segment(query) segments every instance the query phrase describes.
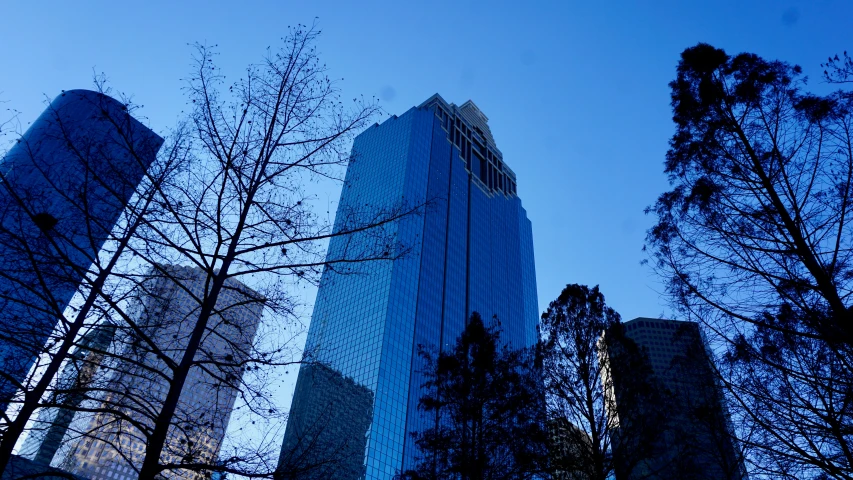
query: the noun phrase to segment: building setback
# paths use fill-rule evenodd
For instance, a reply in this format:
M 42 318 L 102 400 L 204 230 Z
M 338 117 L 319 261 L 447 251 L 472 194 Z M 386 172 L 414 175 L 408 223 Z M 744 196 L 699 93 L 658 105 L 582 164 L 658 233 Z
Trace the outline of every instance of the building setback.
M 745 468 L 736 448 L 721 388 L 717 382 L 708 348 L 697 323 L 691 322 L 645 318 L 639 317 L 623 324 L 625 336 L 637 344 L 647 356 L 653 375 L 651 380 L 653 387 L 660 395 L 659 404 L 649 407 L 664 412 L 663 427 L 651 458 L 627 471 L 619 458 L 615 458 L 617 480 L 645 478 L 675 478 L 741 480 L 746 478 Z M 644 415 L 650 413 L 627 405 L 620 409 L 620 379 L 615 376 L 612 380 L 619 422 L 633 421 L 625 415 Z M 619 431 L 614 433 L 614 442 L 619 442 Z M 619 362 L 618 354 L 610 361 Z
M 366 432 L 337 440 L 350 445 L 366 441 L 365 454 L 335 474 L 334 478 L 358 478 L 347 473 L 363 471 L 366 479 L 388 479 L 417 462 L 418 453 L 409 432 L 425 430 L 432 419 L 422 418 L 417 408 L 423 381 L 421 358 L 416 354 L 419 344 L 434 349 L 453 348 L 471 312 L 478 311 L 485 319 L 498 318 L 503 330 L 503 340 L 513 347 L 527 347 L 536 343 L 538 315 L 531 225 L 517 195 L 515 173 L 505 164 L 489 129 L 487 118 L 471 100 L 458 107 L 435 95 L 419 106 L 367 129 L 356 138 L 335 220 L 335 229 L 340 232 L 354 218 L 387 207 L 427 205 L 422 215 L 411 215 L 387 225 L 385 230 L 411 251 L 394 259 L 324 269 L 306 343 L 306 358 L 321 363 L 372 393 L 372 415 Z M 318 389 L 300 388 L 310 379 L 305 366 L 300 371 L 281 458 L 294 458 L 289 446 L 307 443 L 299 435 L 299 419 L 311 416 L 305 409 L 331 402 Z M 328 252 L 328 261 L 355 256 L 376 238 L 375 231 L 331 239 Z M 290 475 L 282 465 L 282 477 Z
M 240 366 L 248 357 L 264 306 L 264 299 L 238 282 L 229 279 L 224 286 L 195 358 L 198 363 L 191 368 L 180 396 L 160 462 L 215 464 L 238 391 L 235 387 L 243 373 Z M 153 415 L 160 411 L 168 390 L 168 379 L 158 372 L 168 375 L 169 369 L 140 338 L 119 329 L 115 339 L 121 353 L 113 364 L 108 365 L 109 375 L 97 380 L 97 386 L 107 393 L 91 407 L 123 412 L 132 422 L 112 413 L 87 414 L 78 413 L 51 465 L 90 479 L 134 480 L 145 453 L 145 437 L 133 422 L 153 429 Z M 199 301 L 203 297 L 207 276 L 203 271 L 195 268 L 161 265 L 143 282 L 145 294 L 138 302 L 134 317 L 146 336 L 152 338 L 162 352 L 176 362 L 180 362 L 198 317 Z M 206 479 L 206 472 L 177 469 L 165 471 L 159 475 L 166 479 Z M 139 412 L 152 412 L 148 416 Z
M 73 89 L 58 96 L 0 161 L 0 343 L 0 410 L 5 410 L 11 398 L 22 383 L 78 287 L 85 271 L 89 268 L 163 142 L 161 138 L 131 116 L 124 105 L 112 98 L 97 92 Z

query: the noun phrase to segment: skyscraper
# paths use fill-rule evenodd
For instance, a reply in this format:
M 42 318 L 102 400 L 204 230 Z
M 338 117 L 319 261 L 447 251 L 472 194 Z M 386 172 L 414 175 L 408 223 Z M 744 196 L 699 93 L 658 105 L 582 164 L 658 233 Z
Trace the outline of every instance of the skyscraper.
M 653 372 L 653 387 L 660 393 L 663 404 L 653 406 L 657 410 L 664 410 L 663 427 L 651 458 L 629 472 L 621 471 L 619 458 L 615 458 L 617 479 L 647 478 L 654 471 L 654 478 L 682 478 L 740 480 L 746 478 L 743 462 L 737 452 L 721 388 L 717 382 L 707 347 L 697 323 L 691 322 L 655 319 L 640 317 L 622 324 L 626 337 L 631 339 L 646 353 Z M 642 408 L 620 408 L 620 399 L 624 398 L 620 391 L 625 379 L 614 377 L 611 382 L 615 391 L 616 412 L 621 422 L 633 420 L 624 416 L 649 414 Z M 614 443 L 619 441 L 618 430 L 614 435 Z M 619 362 L 617 354 L 610 361 Z
M 549 437 L 549 459 L 552 470 L 551 480 L 589 480 L 589 477 L 583 467 L 589 463 L 587 456 L 592 449 L 592 439 L 586 432 L 579 428 L 564 417 L 558 417 L 547 421 Z
M 408 254 L 394 260 L 359 263 L 343 274 L 339 268 L 327 268 L 323 273 L 306 344 L 306 358 L 321 363 L 360 386 L 366 387 L 373 395 L 371 419 L 364 433 L 351 432 L 352 438 L 337 439 L 350 445 L 366 441 L 365 454 L 345 461 L 358 463 L 341 470 L 336 478 L 350 478 L 345 472 L 359 471 L 362 465 L 367 479 L 388 479 L 415 461 L 418 454 L 409 433 L 428 427 L 417 408 L 423 381 L 421 358 L 417 354 L 418 345 L 436 349 L 453 347 L 472 311 L 500 321 L 505 341 L 513 347 L 528 347 L 536 342 L 538 315 L 531 225 L 517 195 L 515 174 L 504 162 L 489 128 L 487 118 L 471 100 L 458 107 L 435 95 L 421 105 L 367 129 L 355 139 L 336 218 L 337 231 L 356 212 L 368 208 L 392 207 L 396 204 L 426 205 L 424 214 L 405 217 L 386 227 L 402 245 L 412 247 Z M 291 415 L 293 419 L 308 418 L 307 405 L 333 405 L 322 389 L 301 388 L 309 379 L 309 368 L 300 369 Z M 332 238 L 328 252 L 330 262 L 353 255 L 361 242 L 370 242 L 369 234 Z M 298 435 L 297 420 L 289 422 L 283 446 L 310 443 L 292 437 Z M 293 458 L 292 452 L 283 451 L 282 458 Z
M 120 356 L 108 369 L 110 375 L 98 380 L 97 387 L 106 393 L 89 411 L 104 410 L 94 414 L 77 414 L 52 465 L 92 480 L 108 479 L 127 480 L 135 478 L 145 453 L 145 436 L 140 430 L 153 428 L 153 415 L 160 411 L 168 391 L 169 368 L 151 347 L 132 331 L 120 331 L 116 335 Z M 235 386 L 242 374 L 240 366 L 247 358 L 265 305 L 260 297 L 237 281 L 228 280 L 217 301 L 216 312 L 209 323 L 181 394 L 161 458 L 161 462 L 215 464 L 238 392 Z M 140 299 L 134 314 L 137 326 L 157 345 L 157 350 L 179 363 L 198 319 L 199 299 L 204 297 L 207 275 L 197 268 L 160 265 L 144 283 L 145 296 Z M 163 472 L 160 476 L 169 479 L 205 479 L 205 472 L 176 469 Z
M 125 105 L 101 93 L 83 90 L 73 90 L 60 94 L 0 161 L 0 333 L 0 410 L 5 410 L 10 399 L 26 376 L 59 318 L 79 286 L 83 273 L 89 268 L 156 154 L 163 140 L 129 114 Z
M 20 455 L 43 465 L 49 465 L 61 443 L 73 418 L 76 409 L 86 397 L 85 386 L 90 383 L 100 367 L 104 352 L 108 350 L 115 334 L 115 325 L 104 321 L 88 330 L 72 353 L 60 373 L 48 403 L 60 406 L 39 409 L 38 417 L 29 431 L 21 449 Z

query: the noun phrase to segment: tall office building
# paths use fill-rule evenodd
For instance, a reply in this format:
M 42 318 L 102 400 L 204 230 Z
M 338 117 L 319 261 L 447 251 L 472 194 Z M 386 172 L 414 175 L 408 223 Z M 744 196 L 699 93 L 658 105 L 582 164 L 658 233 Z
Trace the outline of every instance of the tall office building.
M 592 449 L 592 439 L 588 434 L 564 417 L 559 417 L 548 420 L 547 424 L 549 436 L 549 459 L 552 470 L 550 478 L 554 480 L 590 480 L 587 467 Z
M 118 331 L 115 340 L 120 353 L 117 360 L 108 366 L 109 376 L 97 379 L 97 387 L 107 393 L 87 411 L 105 410 L 95 414 L 78 413 L 51 465 L 92 480 L 134 480 L 145 453 L 145 437 L 140 428 L 153 429 L 153 415 L 160 411 L 168 390 L 169 368 L 137 333 Z M 211 318 L 180 396 L 160 462 L 176 464 L 185 463 L 215 464 L 238 391 L 235 387 L 243 370 L 237 366 L 247 359 L 264 307 L 264 299 L 238 282 L 229 279 L 220 294 L 215 309 L 217 313 Z M 134 316 L 145 335 L 153 340 L 161 352 L 177 363 L 182 358 L 198 317 L 199 299 L 204 297 L 207 275 L 199 269 L 176 266 L 160 266 L 161 270 L 152 269 L 152 276 L 143 283 L 145 294 L 139 301 Z M 161 476 L 167 479 L 206 479 L 206 472 L 177 469 L 164 471 Z
M 504 161 L 489 128 L 487 118 L 471 100 L 458 107 L 435 95 L 421 105 L 367 129 L 355 139 L 334 226 L 338 231 L 359 212 L 402 204 L 415 205 L 428 204 L 423 215 L 410 215 L 386 227 L 402 245 L 413 247 L 408 254 L 394 260 L 358 264 L 343 275 L 339 268 L 327 268 L 323 273 L 306 344 L 307 358 L 321 363 L 373 394 L 370 421 L 362 427 L 336 430 L 347 434 L 325 439 L 293 438 L 308 430 L 306 408 L 335 408 L 334 399 L 325 395 L 330 389 L 301 388 L 312 379 L 308 367 L 301 368 L 283 447 L 340 441 L 340 451 L 348 451 L 348 445 L 367 444 L 363 453 L 333 460 L 345 465 L 333 478 L 354 478 L 359 470 L 366 479 L 387 479 L 415 463 L 418 453 L 409 432 L 425 430 L 433 419 L 423 418 L 417 408 L 423 381 L 421 358 L 417 354 L 418 344 L 434 348 L 453 348 L 471 313 L 477 311 L 487 319 L 497 317 L 502 327 L 504 340 L 513 347 L 528 347 L 536 342 L 538 315 L 531 225 L 516 193 L 516 176 Z M 375 232 L 331 239 L 327 256 L 330 261 L 359 254 L 359 246 L 373 242 Z M 309 452 L 282 451 L 282 458 L 310 457 Z M 291 475 L 283 464 L 281 477 L 314 478 L 309 474 Z
M 60 372 L 48 402 L 56 406 L 39 409 L 37 418 L 29 431 L 20 451 L 20 455 L 39 464 L 49 465 L 60 445 L 74 416 L 76 410 L 86 397 L 85 387 L 90 384 L 112 342 L 116 327 L 111 322 L 103 322 L 94 326 L 86 332 Z
M 123 104 L 101 93 L 83 90 L 73 90 L 60 94 L 0 161 L 0 333 L 0 400 L 0 410 L 5 410 L 11 397 L 22 383 L 57 322 L 79 286 L 83 273 L 89 268 L 156 154 L 164 140 L 131 116 Z
M 651 385 L 660 395 L 657 401 L 646 407 L 634 408 L 632 404 L 620 409 L 620 400 L 626 400 L 623 390 L 628 384 L 626 379 L 615 376 L 612 381 L 617 411 L 611 413 L 619 416 L 619 422 L 629 422 L 637 420 L 626 416 L 651 414 L 645 408 L 653 408 L 656 414 L 662 414 L 660 430 L 651 456 L 628 470 L 621 459 L 615 457 L 617 480 L 640 478 L 675 478 L 741 480 L 746 478 L 745 468 L 737 451 L 721 389 L 716 379 L 711 358 L 698 324 L 693 322 L 640 318 L 625 322 L 622 326 L 625 336 L 637 344 L 646 355 L 652 371 Z M 613 354 L 610 361 L 620 362 L 619 354 Z M 620 441 L 618 428 L 614 436 L 614 443 Z M 622 376 L 631 375 L 630 371 L 622 370 Z

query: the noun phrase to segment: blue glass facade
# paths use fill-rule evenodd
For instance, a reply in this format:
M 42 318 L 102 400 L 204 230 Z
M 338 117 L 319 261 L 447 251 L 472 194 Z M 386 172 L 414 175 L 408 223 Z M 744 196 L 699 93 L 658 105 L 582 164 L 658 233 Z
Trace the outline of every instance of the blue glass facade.
M 367 479 L 388 479 L 415 460 L 417 454 L 409 433 L 427 426 L 416 409 L 423 380 L 417 345 L 443 349 L 454 345 L 472 311 L 480 312 L 486 319 L 494 316 L 501 322 L 506 342 L 515 347 L 529 346 L 536 342 L 538 317 L 531 226 L 516 194 L 516 176 L 504 163 L 489 130 L 486 118 L 470 100 L 459 107 L 435 95 L 418 107 L 366 130 L 356 138 L 336 218 L 337 229 L 360 208 L 390 206 L 401 203 L 428 205 L 423 215 L 409 216 L 385 227 L 403 245 L 415 246 L 410 253 L 394 261 L 360 263 L 345 274 L 328 267 L 322 277 L 306 345 L 306 355 L 333 368 L 374 392 L 373 418 L 367 432 L 365 461 Z M 338 237 L 329 242 L 329 260 L 356 255 L 361 239 Z M 318 397 L 294 399 L 294 405 L 325 401 Z M 290 416 L 301 415 L 296 406 Z
M 7 404 L 24 379 L 81 282 L 84 272 L 89 269 L 163 142 L 161 138 L 130 115 L 125 105 L 101 93 L 83 90 L 70 90 L 57 97 L 0 161 L 0 309 L 0 395 L 0 410 L 5 410 Z

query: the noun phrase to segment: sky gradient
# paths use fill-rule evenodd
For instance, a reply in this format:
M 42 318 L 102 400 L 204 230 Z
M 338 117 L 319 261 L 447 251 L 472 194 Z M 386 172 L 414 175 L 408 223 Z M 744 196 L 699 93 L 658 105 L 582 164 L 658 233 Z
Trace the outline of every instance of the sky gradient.
M 678 0 L 592 2 L 402 1 L 371 2 L 272 1 L 210 2 L 106 2 L 8 2 L 2 7 L 3 21 L 0 38 L 0 107 L 16 109 L 23 128 L 44 109 L 44 101 L 64 89 L 91 88 L 93 71 L 106 74 L 113 89 L 130 94 L 143 108 L 139 113 L 156 132 L 173 126 L 185 105 L 181 89 L 190 66 L 191 42 L 219 44 L 219 63 L 228 78 L 233 79 L 287 33 L 286 25 L 317 22 L 324 33 L 318 43 L 320 54 L 346 98 L 376 95 L 388 114 L 401 114 L 436 93 L 459 105 L 471 98 L 485 114 L 505 161 L 518 175 L 518 193 L 532 221 L 540 308 L 544 309 L 566 283 L 599 284 L 609 304 L 626 318 L 668 316 L 659 281 L 642 262 L 644 233 L 654 220 L 642 213 L 668 186 L 662 163 L 672 131 L 668 84 L 673 78 L 680 51 L 703 41 L 734 54 L 745 51 L 802 65 L 816 93 L 830 90 L 820 77 L 820 64 L 828 56 L 853 47 L 853 3 L 848 0 L 777 1 L 757 0 L 699 2 Z M 338 199 L 339 189 L 325 193 L 332 203 Z
M 189 67 L 192 41 L 220 45 L 220 63 L 227 77 L 234 78 L 286 34 L 286 25 L 318 21 L 323 32 L 318 48 L 333 77 L 342 79 L 343 98 L 376 95 L 389 114 L 400 114 L 437 92 L 458 105 L 471 98 L 485 113 L 505 160 L 518 175 L 518 192 L 533 224 L 540 306 L 544 309 L 566 283 L 599 284 L 609 303 L 627 319 L 666 313 L 666 300 L 659 298 L 660 284 L 641 263 L 644 233 L 653 220 L 641 212 L 668 186 L 661 167 L 672 127 L 667 86 L 681 50 L 703 40 L 733 53 L 745 51 L 802 65 L 816 90 L 827 90 L 819 75 L 821 61 L 829 55 L 853 47 L 853 2 L 830 0 L 807 1 L 629 2 L 451 2 L 135 2 L 133 7 L 122 2 L 17 2 L 4 5 L 4 25 L 0 32 L 0 100 L 19 111 L 24 127 L 42 111 L 45 96 L 54 97 L 61 89 L 91 88 L 93 72 L 105 73 L 114 89 L 132 95 L 155 131 L 172 126 L 185 105 L 181 90 Z M 339 193 L 328 193 L 333 202 Z

